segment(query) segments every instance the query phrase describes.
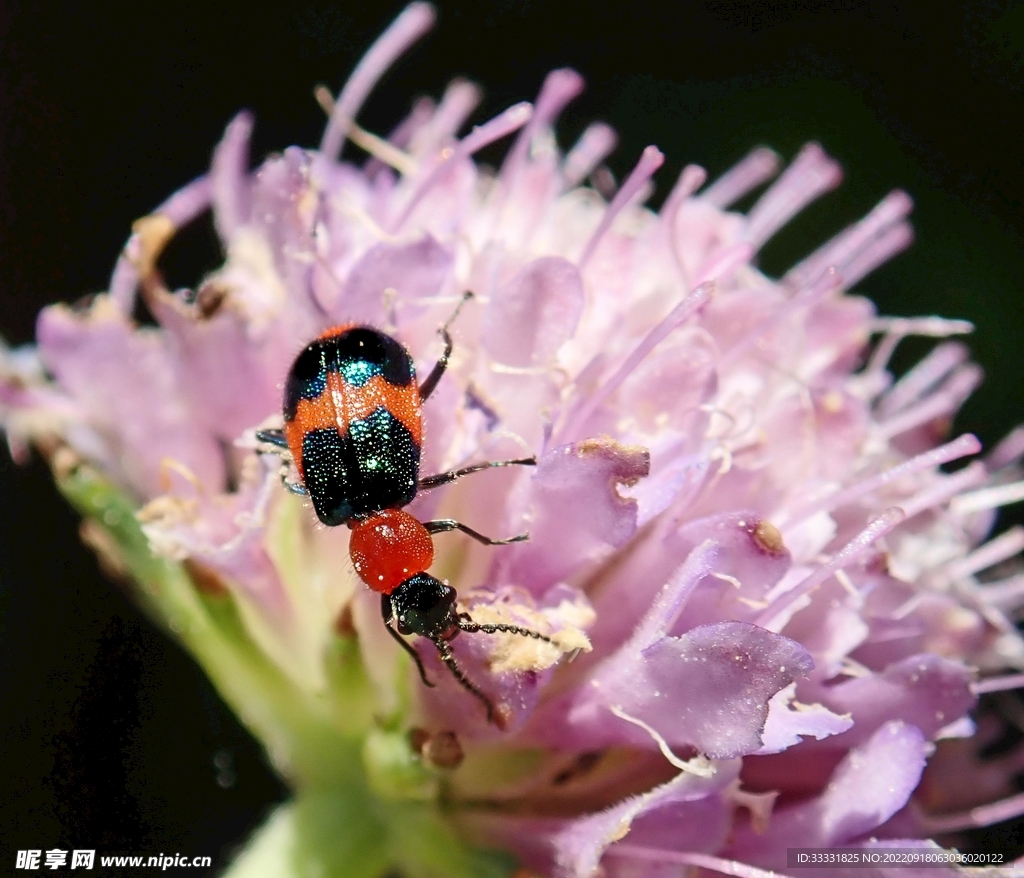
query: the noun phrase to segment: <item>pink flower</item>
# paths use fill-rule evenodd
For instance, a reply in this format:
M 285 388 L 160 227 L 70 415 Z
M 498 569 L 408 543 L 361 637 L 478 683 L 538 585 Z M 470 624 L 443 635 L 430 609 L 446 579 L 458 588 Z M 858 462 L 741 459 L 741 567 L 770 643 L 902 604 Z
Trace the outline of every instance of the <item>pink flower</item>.
M 538 875 L 667 874 L 682 864 L 753 877 L 786 866 L 787 847 L 930 846 L 929 836 L 1024 811 L 1013 797 L 960 817 L 965 775 L 976 768 L 971 713 L 979 693 L 1020 685 L 1024 646 L 1011 621 L 1024 599 L 1019 575 L 993 583 L 987 571 L 1019 555 L 1024 530 L 986 541 L 997 507 L 1024 498 L 1018 467 L 1024 432 L 954 472 L 939 469 L 981 451 L 973 435 L 945 441 L 944 430 L 981 375 L 955 337 L 971 326 L 942 318 L 883 318 L 848 289 L 910 242 L 910 197 L 896 191 L 777 280 L 756 269 L 756 253 L 800 209 L 838 184 L 841 169 L 817 144 L 807 145 L 780 175 L 777 155 L 761 148 L 707 187 L 702 168 L 687 166 L 659 212 L 643 207 L 663 155 L 649 146 L 609 203 L 583 183 L 615 144 L 613 132 L 597 123 L 563 156 L 552 125 L 583 83 L 571 69 L 551 72 L 535 104 L 520 104 L 458 138 L 478 95 L 471 84 L 454 82 L 437 105 L 424 99 L 385 141 L 353 124 L 360 105 L 385 68 L 433 22 L 431 7 L 413 3 L 371 49 L 335 101 L 319 150 L 291 148 L 248 170 L 249 115 L 231 121 L 209 171 L 136 224 L 106 292 L 79 309 L 55 304 L 40 314 L 36 349 L 0 352 L 0 415 L 14 454 L 33 443 L 48 455 L 62 489 L 88 519 L 85 533 L 101 554 L 136 579 L 138 599 L 191 650 L 297 792 L 238 859 L 234 873 L 300 874 L 300 861 L 347 874 L 481 874 L 505 863 L 482 850 L 505 850 Z M 255 429 L 280 426 L 281 385 L 297 352 L 326 327 L 356 320 L 400 338 L 424 375 L 441 350 L 437 331 L 467 288 L 476 295 L 453 325 L 455 359 L 425 410 L 424 474 L 479 460 L 538 455 L 537 469 L 497 469 L 418 496 L 408 510 L 419 518 L 454 517 L 489 535 L 531 532 L 530 542 L 492 549 L 439 535 L 433 572 L 450 580 L 475 620 L 530 626 L 552 640 L 465 634 L 452 644 L 459 663 L 501 709 L 497 725 L 446 670 L 428 641 L 415 644 L 435 688 L 428 689 L 380 623 L 378 598 L 358 582 L 346 555 L 347 529 L 327 529 L 280 483 L 281 462 L 255 442 Z M 165 288 L 157 258 L 176 230 L 211 208 L 227 259 L 193 291 Z M 923 362 L 895 381 L 887 361 L 907 335 L 942 338 Z M 477 166 L 473 153 L 505 136 L 514 138 L 500 170 Z M 918 789 L 937 740 L 951 742 L 935 761 L 927 796 L 947 813 L 930 813 Z M 371 154 L 361 167 L 339 158 L 346 137 Z M 727 208 L 765 183 L 769 185 L 746 215 Z M 131 316 L 140 295 L 159 326 L 139 326 Z M 1004 796 L 1005 776 L 986 788 Z

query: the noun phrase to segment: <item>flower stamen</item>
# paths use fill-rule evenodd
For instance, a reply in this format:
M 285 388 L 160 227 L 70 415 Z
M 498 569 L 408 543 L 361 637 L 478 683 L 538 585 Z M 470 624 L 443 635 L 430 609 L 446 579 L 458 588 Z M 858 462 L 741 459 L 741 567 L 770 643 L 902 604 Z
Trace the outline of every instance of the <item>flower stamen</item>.
M 582 273 L 601 240 L 610 228 L 615 219 L 644 189 L 647 183 L 664 162 L 664 156 L 658 148 L 652 145 L 645 148 L 638 163 L 619 189 L 604 213 L 596 229 L 584 247 L 577 262 L 578 267 Z
M 1024 688 L 1024 674 L 1015 674 L 987 678 L 976 682 L 971 685 L 971 689 L 974 694 L 978 695 Z
M 564 188 L 568 190 L 575 188 L 586 179 L 607 155 L 615 148 L 618 138 L 613 129 L 605 123 L 593 123 L 586 128 L 576 143 L 569 151 L 564 159 L 562 172 Z
M 835 267 L 842 273 L 861 256 L 868 252 L 871 245 L 875 243 L 911 212 L 914 203 L 905 192 L 898 190 L 890 193 L 864 217 L 838 234 L 788 271 L 782 281 L 796 288 L 803 287 L 814 281 L 830 267 Z
M 705 778 L 714 776 L 716 769 L 714 763 L 703 756 L 699 755 L 687 760 L 682 760 L 671 749 L 662 735 L 644 721 L 629 714 L 616 705 L 609 705 L 608 709 L 616 716 L 643 729 L 653 738 L 662 754 L 669 763 L 684 772 Z
M 418 163 L 410 156 L 386 140 L 364 129 L 353 121 L 349 123 L 346 137 L 374 158 L 395 169 L 405 176 L 412 176 L 418 169 Z M 335 102 L 327 85 L 319 84 L 314 89 L 314 96 L 321 107 L 330 116 L 333 112 Z
M 950 581 L 965 579 L 977 573 L 1015 556 L 1024 550 L 1024 526 L 1015 526 L 947 567 L 946 572 Z
M 414 2 L 409 4 L 378 38 L 358 63 L 343 88 L 333 107 L 332 113 L 321 140 L 319 152 L 332 159 L 339 159 L 350 125 L 372 89 L 390 66 L 433 26 L 436 16 L 433 6 L 424 2 Z
M 895 483 L 899 480 L 979 452 L 982 444 L 973 434 L 966 434 L 953 441 L 924 453 L 869 478 L 864 479 L 854 485 L 795 511 L 779 522 L 791 527 L 820 512 L 829 512 L 850 504 L 882 488 Z
M 1024 501 L 1024 481 L 1017 481 L 1012 483 L 991 487 L 961 495 L 953 499 L 950 505 L 952 511 L 959 514 L 968 514 L 980 511 L 989 510 Z
M 443 150 L 439 162 L 413 192 L 407 204 L 391 227 L 392 233 L 397 233 L 406 223 L 415 209 L 431 188 L 440 182 L 449 169 L 459 161 L 467 158 L 477 151 L 517 130 L 526 124 L 532 116 L 533 108 L 529 102 L 522 102 L 511 107 L 492 119 L 477 127 L 454 147 Z
M 715 180 L 700 196 L 701 200 L 717 208 L 725 209 L 776 175 L 781 167 L 782 162 L 780 157 L 775 151 L 765 147 L 761 147 L 752 151 L 739 162 Z

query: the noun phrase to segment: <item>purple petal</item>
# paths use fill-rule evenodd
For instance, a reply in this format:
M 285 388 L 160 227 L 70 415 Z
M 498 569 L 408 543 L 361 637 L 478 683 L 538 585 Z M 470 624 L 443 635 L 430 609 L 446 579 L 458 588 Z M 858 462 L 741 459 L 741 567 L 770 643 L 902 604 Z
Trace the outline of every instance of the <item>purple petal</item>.
M 769 702 L 769 711 L 762 735 L 763 744 L 757 755 L 778 753 L 800 743 L 803 737 L 812 737 L 818 740 L 845 732 L 853 726 L 852 717 L 836 715 L 820 704 L 804 705 L 798 702 L 796 707 L 792 708 L 796 688 L 794 684 L 776 693 Z
M 159 556 L 196 561 L 220 575 L 225 586 L 242 594 L 262 607 L 268 618 L 291 615 L 289 601 L 277 578 L 263 544 L 267 501 L 276 492 L 275 473 L 266 474 L 263 466 L 247 469 L 245 480 L 235 493 L 211 495 L 175 474 L 168 494 L 160 497 L 143 507 L 138 514 L 153 552 Z
M 573 335 L 583 310 L 584 296 L 582 281 L 575 265 L 560 257 L 551 256 L 538 259 L 526 265 L 511 280 L 494 291 L 484 313 L 482 335 L 484 348 L 497 361 L 509 366 L 526 367 L 547 365 L 564 342 Z
M 924 621 L 915 613 L 901 612 L 901 608 L 919 603 L 920 597 L 916 588 L 911 584 L 886 575 L 878 575 L 873 578 L 861 614 L 868 627 L 867 638 L 851 653 L 851 657 L 871 670 L 880 672 L 899 661 L 926 651 L 924 644 L 926 628 Z M 908 604 L 912 599 L 915 604 Z
M 686 803 L 698 803 L 714 796 L 737 775 L 738 763 L 719 766 L 719 771 L 709 779 L 682 772 L 670 781 L 642 795 L 634 797 L 599 813 L 576 820 L 556 835 L 553 840 L 557 872 L 566 878 L 589 878 L 595 874 L 602 857 L 607 848 L 631 831 L 634 822 L 643 816 Z M 636 827 L 644 837 L 661 837 L 665 822 L 658 820 Z M 717 818 L 707 827 L 708 833 L 704 838 L 705 843 L 712 841 L 716 822 L 723 831 L 721 813 L 712 806 Z
M 819 700 L 833 712 L 853 714 L 855 727 L 841 736 L 824 741 L 822 746 L 836 745 L 847 747 L 864 740 L 886 720 L 901 720 L 917 727 L 930 739 L 941 729 L 965 715 L 975 704 L 977 699 L 970 689 L 974 674 L 961 663 L 930 654 L 923 654 L 903 660 L 889 667 L 882 673 L 852 679 L 834 686 L 808 687 L 813 694 L 812 700 Z
M 172 493 L 158 498 L 140 510 L 139 517 L 153 553 L 190 562 L 192 570 L 200 571 L 233 594 L 246 627 L 256 642 L 291 673 L 301 676 L 294 661 L 296 652 L 285 644 L 299 638 L 295 609 L 264 543 L 266 504 L 271 492 L 276 492 L 276 472 L 261 476 L 260 481 L 245 481 L 236 493 L 211 496 L 176 478 Z
M 703 579 L 699 588 L 691 594 L 675 631 L 680 632 L 699 625 L 724 620 L 751 621 L 768 593 L 789 569 L 791 559 L 776 529 L 753 512 L 731 512 L 727 514 L 693 520 L 677 528 L 668 519 L 625 559 L 608 578 L 595 598 L 598 620 L 590 633 L 595 657 L 603 656 L 623 642 L 655 601 L 659 587 L 674 575 L 682 560 L 687 559 L 694 550 L 708 541 L 720 546 L 713 569 L 716 576 Z
M 700 327 L 681 327 L 651 351 L 622 382 L 615 407 L 635 420 L 638 428 L 649 435 L 655 435 L 667 427 L 685 433 L 694 430 L 694 423 L 703 423 L 709 416 L 701 407 L 711 399 L 717 389 L 717 374 L 715 368 L 718 352 L 713 338 Z M 696 450 L 704 433 L 703 429 L 690 433 L 692 445 L 690 450 Z
M 147 303 L 166 329 L 186 380 L 192 404 L 204 426 L 227 443 L 280 408 L 280 386 L 298 350 L 323 328 L 323 316 L 312 300 L 310 285 L 314 250 L 312 232 L 318 200 L 310 181 L 310 160 L 304 151 L 291 147 L 281 156 L 268 160 L 254 174 L 246 196 L 251 203 L 247 224 L 235 227 L 232 238 L 225 242 L 230 257 L 224 268 L 207 280 L 198 291 L 195 306 L 158 289 L 152 291 Z M 242 206 L 235 204 L 236 220 L 241 218 Z
M 674 305 L 668 313 L 654 324 L 610 374 L 600 375 L 610 363 L 608 344 L 614 351 L 614 342 L 609 338 L 606 345 L 592 348 L 590 362 L 582 370 L 576 381 L 575 394 L 577 401 L 575 409 L 559 430 L 559 437 L 571 438 L 582 435 L 593 435 L 601 430 L 617 432 L 621 430 L 614 411 L 605 404 L 615 396 L 620 406 L 628 406 L 632 397 L 622 386 L 630 381 L 635 392 L 636 371 L 684 324 L 704 309 L 710 300 L 711 286 L 705 285 L 694 290 Z M 651 381 L 671 381 L 675 378 L 682 378 L 681 396 L 673 401 L 688 405 L 685 384 L 694 381 L 698 386 L 702 383 L 699 371 L 697 375 L 648 375 Z M 596 335 L 614 334 L 619 327 L 614 321 L 614 313 L 610 313 L 604 316 L 612 322 Z M 657 427 L 663 416 L 660 412 L 654 412 L 654 426 Z M 712 349 L 705 352 L 717 360 L 717 352 L 712 343 Z M 651 391 L 646 386 L 641 393 L 645 395 Z M 669 356 L 679 366 L 679 358 Z M 696 367 L 701 358 L 698 351 Z M 606 290 L 603 295 L 615 295 Z M 595 329 L 589 326 L 590 334 L 594 333 Z
M 667 548 L 676 555 L 703 540 L 713 539 L 721 548 L 714 570 L 715 576 L 704 581 L 692 597 L 674 630 L 680 631 L 725 619 L 740 621 L 753 621 L 764 604 L 765 597 L 790 569 L 792 560 L 779 532 L 770 522 L 751 512 L 732 512 L 688 523 L 666 540 Z
M 694 479 L 703 480 L 708 462 L 702 448 L 710 414 L 705 407 L 718 387 L 715 365 L 718 354 L 713 339 L 700 328 L 677 328 L 650 349 L 645 348 L 660 327 L 638 346 L 622 365 L 593 392 L 584 393 L 574 417 L 573 431 L 578 435 L 599 435 L 606 432 L 624 441 L 649 447 L 652 456 L 651 474 L 628 492 L 639 501 L 641 526 L 666 509 L 682 491 L 693 485 Z
M 730 757 L 760 750 L 771 697 L 814 667 L 809 654 L 796 642 L 747 623 L 725 622 L 696 628 L 679 637 L 664 637 L 639 651 L 632 651 L 628 645 L 601 664 L 591 678 L 569 696 L 547 702 L 531 722 L 530 737 L 553 743 L 571 741 L 577 746 L 593 747 L 623 744 L 651 748 L 657 743 L 650 733 L 623 719 L 620 723 L 609 718 L 612 709 L 648 725 L 673 748 L 693 748 L 711 757 Z
M 738 289 L 727 296 L 714 297 L 703 310 L 702 327 L 712 335 L 723 354 L 749 339 L 756 329 L 772 320 L 777 310 L 784 305 L 786 298 L 783 293 L 767 286 L 763 288 Z
M 819 378 L 832 375 L 845 382 L 848 378 L 849 372 L 858 366 L 864 353 L 870 321 L 875 315 L 877 309 L 870 300 L 855 296 L 827 299 L 817 306 L 808 317 L 804 329 L 807 349 L 821 352 L 821 366 L 825 367 L 817 374 Z
M 712 853 L 722 849 L 731 832 L 733 804 L 720 795 L 710 795 L 691 800 L 677 801 L 653 808 L 634 819 L 632 831 L 628 837 L 629 844 L 668 851 L 694 851 Z
M 531 541 L 516 548 L 508 579 L 529 588 L 535 594 L 542 593 L 582 565 L 599 560 L 630 539 L 636 530 L 637 501 L 622 498 L 617 489 L 619 485 L 631 483 L 647 475 L 649 462 L 645 449 L 622 446 L 609 439 L 595 439 L 554 449 L 541 457 L 531 482 L 530 525 Z
M 163 461 L 171 460 L 185 467 L 204 485 L 217 491 L 225 479 L 224 457 L 216 442 L 197 421 L 188 403 L 182 374 L 177 370 L 165 336 L 151 330 L 137 330 L 104 296 L 97 297 L 89 310 L 81 315 L 64 306 L 48 306 L 40 315 L 37 330 L 40 355 L 61 386 L 72 395 L 97 427 L 107 435 L 126 481 L 144 498 L 163 493 Z
M 379 326 L 388 323 L 385 298 L 394 296 L 394 301 L 402 303 L 402 316 L 415 315 L 425 307 L 425 301 L 442 294 L 451 282 L 454 259 L 452 252 L 428 235 L 415 242 L 408 244 L 381 243 L 369 249 L 351 270 L 340 293 L 335 300 L 322 302 L 333 322 L 363 322 Z
M 704 583 L 720 556 L 721 544 L 709 538 L 687 554 L 686 560 L 656 595 L 644 617 L 623 649 L 632 652 L 638 652 L 655 645 L 667 635 L 674 626 L 699 583 Z M 610 605 L 606 610 L 611 611 Z
M 617 698 L 625 711 L 655 727 L 672 745 L 691 745 L 711 757 L 724 757 L 753 752 L 762 745 L 761 735 L 768 713 L 768 701 L 778 691 L 814 667 L 809 654 L 796 642 L 746 623 L 726 622 L 697 628 L 680 637 L 664 639 L 643 651 L 642 677 L 629 686 L 625 678 L 606 697 Z
M 805 645 L 816 660 L 815 679 L 828 680 L 843 672 L 846 659 L 864 640 L 868 632 L 868 627 L 857 609 L 849 605 L 852 601 L 849 594 L 834 580 L 819 588 L 812 596 L 810 605 L 793 617 L 784 629 L 787 634 Z
M 170 295 L 157 293 L 150 298 L 150 307 L 168 333 L 168 344 L 182 373 L 192 407 L 200 424 L 225 443 L 231 443 L 245 430 L 259 424 L 272 414 L 280 411 L 281 401 L 280 387 L 296 353 L 301 347 L 299 330 L 289 333 L 287 325 L 276 324 L 268 335 L 254 338 L 245 317 L 229 304 L 232 293 L 228 293 L 224 303 L 210 316 Z
M 311 159 L 305 151 L 297 147 L 288 147 L 281 156 L 269 158 L 254 174 L 249 196 L 251 203 L 249 227 L 265 247 L 278 276 L 290 294 L 287 308 L 309 317 L 321 318 L 311 299 L 310 277 L 315 249 L 313 234 L 319 201 L 318 194 L 311 184 Z M 245 254 L 239 259 L 229 246 L 229 253 L 236 259 L 229 259 L 228 265 L 245 261 Z
M 884 823 L 905 805 L 919 782 L 930 747 L 924 735 L 914 726 L 892 720 L 879 728 L 865 743 L 850 751 L 836 769 L 825 791 L 815 799 L 775 811 L 767 832 L 760 836 L 748 827 L 740 828 L 727 855 L 775 868 L 785 867 L 787 847 L 821 847 L 842 845 L 867 833 Z
M 715 273 L 709 271 L 721 257 L 731 253 L 740 253 L 732 248 L 742 243 L 744 219 L 735 213 L 724 213 L 711 207 L 700 198 L 685 199 L 679 209 L 674 224 L 673 247 L 688 277 L 697 282 L 714 277 Z

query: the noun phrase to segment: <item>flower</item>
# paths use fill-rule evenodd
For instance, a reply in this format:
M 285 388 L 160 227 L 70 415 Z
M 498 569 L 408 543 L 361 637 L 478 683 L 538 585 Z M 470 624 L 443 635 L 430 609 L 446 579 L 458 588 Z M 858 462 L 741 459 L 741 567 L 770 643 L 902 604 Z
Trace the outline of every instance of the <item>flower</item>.
M 651 146 L 609 200 L 583 184 L 615 144 L 611 130 L 596 124 L 563 156 L 552 125 L 583 83 L 573 70 L 553 71 L 538 96 L 457 137 L 478 96 L 471 84 L 454 82 L 437 106 L 423 100 L 385 141 L 355 126 L 357 110 L 379 75 L 433 22 L 431 7 L 413 3 L 372 47 L 336 100 L 321 93 L 331 117 L 318 151 L 291 148 L 249 171 L 250 117 L 238 115 L 215 151 L 211 170 L 137 223 L 105 293 L 78 307 L 50 306 L 40 316 L 37 347 L 0 354 L 0 414 L 14 456 L 33 444 L 49 458 L 60 488 L 85 517 L 84 536 L 110 566 L 134 581 L 137 600 L 192 652 L 295 790 L 234 865 L 234 874 L 501 874 L 514 860 L 540 875 L 645 874 L 686 865 L 750 876 L 785 865 L 788 846 L 928 846 L 930 836 L 1023 810 L 1014 796 L 977 809 L 968 777 L 983 775 L 985 796 L 1007 796 L 1005 772 L 979 768 L 971 712 L 979 693 L 1020 685 L 1024 645 L 1010 620 L 1024 599 L 1020 576 L 992 580 L 1024 547 L 1024 530 L 988 539 L 997 507 L 1024 497 L 1018 469 L 1024 433 L 1015 432 L 985 458 L 949 472 L 939 468 L 981 451 L 971 435 L 944 441 L 950 419 L 981 378 L 956 336 L 971 327 L 942 318 L 882 318 L 849 288 L 909 243 L 909 198 L 899 191 L 777 280 L 755 268 L 757 250 L 807 203 L 839 184 L 840 170 L 818 145 L 808 145 L 743 215 L 727 208 L 777 175 L 778 157 L 761 148 L 706 188 L 703 170 L 689 165 L 658 212 L 643 207 L 662 154 Z M 419 519 L 451 515 L 490 535 L 531 531 L 530 542 L 491 549 L 440 535 L 434 572 L 451 580 L 476 621 L 521 624 L 550 636 L 551 644 L 510 635 L 462 636 L 452 645 L 459 662 L 500 707 L 495 725 L 422 642 L 415 644 L 435 688 L 428 689 L 380 623 L 376 598 L 358 582 L 346 554 L 347 530 L 318 527 L 310 508 L 280 486 L 282 462 L 259 446 L 254 431 L 280 425 L 281 384 L 296 353 L 324 328 L 354 319 L 394 333 L 426 370 L 442 349 L 436 332 L 468 288 L 476 296 L 454 323 L 453 366 L 425 407 L 424 473 L 488 459 L 538 454 L 537 470 L 497 469 L 419 496 L 409 508 Z M 177 230 L 210 208 L 227 258 L 195 291 L 165 288 L 159 254 Z M 908 334 L 943 339 L 919 365 L 895 381 L 888 358 Z M 498 171 L 474 163 L 477 150 L 516 135 Z M 346 137 L 370 153 L 364 166 L 339 160 Z M 132 315 L 140 297 L 156 323 L 141 326 Z

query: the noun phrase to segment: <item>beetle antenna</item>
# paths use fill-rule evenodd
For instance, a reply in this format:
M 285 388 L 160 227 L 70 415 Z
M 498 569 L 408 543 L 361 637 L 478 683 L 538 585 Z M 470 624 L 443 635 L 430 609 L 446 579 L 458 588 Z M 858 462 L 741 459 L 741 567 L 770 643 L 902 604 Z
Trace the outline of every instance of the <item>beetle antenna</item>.
M 498 633 L 508 633 L 528 637 L 546 642 L 555 645 L 554 641 L 549 637 L 537 631 L 513 625 L 503 624 L 483 624 L 475 622 L 468 614 L 460 614 L 458 618 L 458 625 L 460 630 L 468 632 L 482 632 L 491 634 Z
M 463 293 L 458 304 L 453 312 L 440 329 L 441 334 L 444 335 L 458 316 L 462 308 L 468 300 L 474 297 L 474 294 L 468 290 Z
M 501 728 L 506 727 L 502 717 L 497 717 L 493 703 L 463 672 L 454 658 L 447 640 L 434 639 L 433 642 L 439 653 L 441 659 L 462 686 L 484 704 L 489 722 Z M 459 613 L 456 619 L 458 629 L 465 632 L 502 633 L 516 634 L 554 644 L 551 638 L 537 631 L 508 624 L 483 624 L 475 622 L 467 613 Z

